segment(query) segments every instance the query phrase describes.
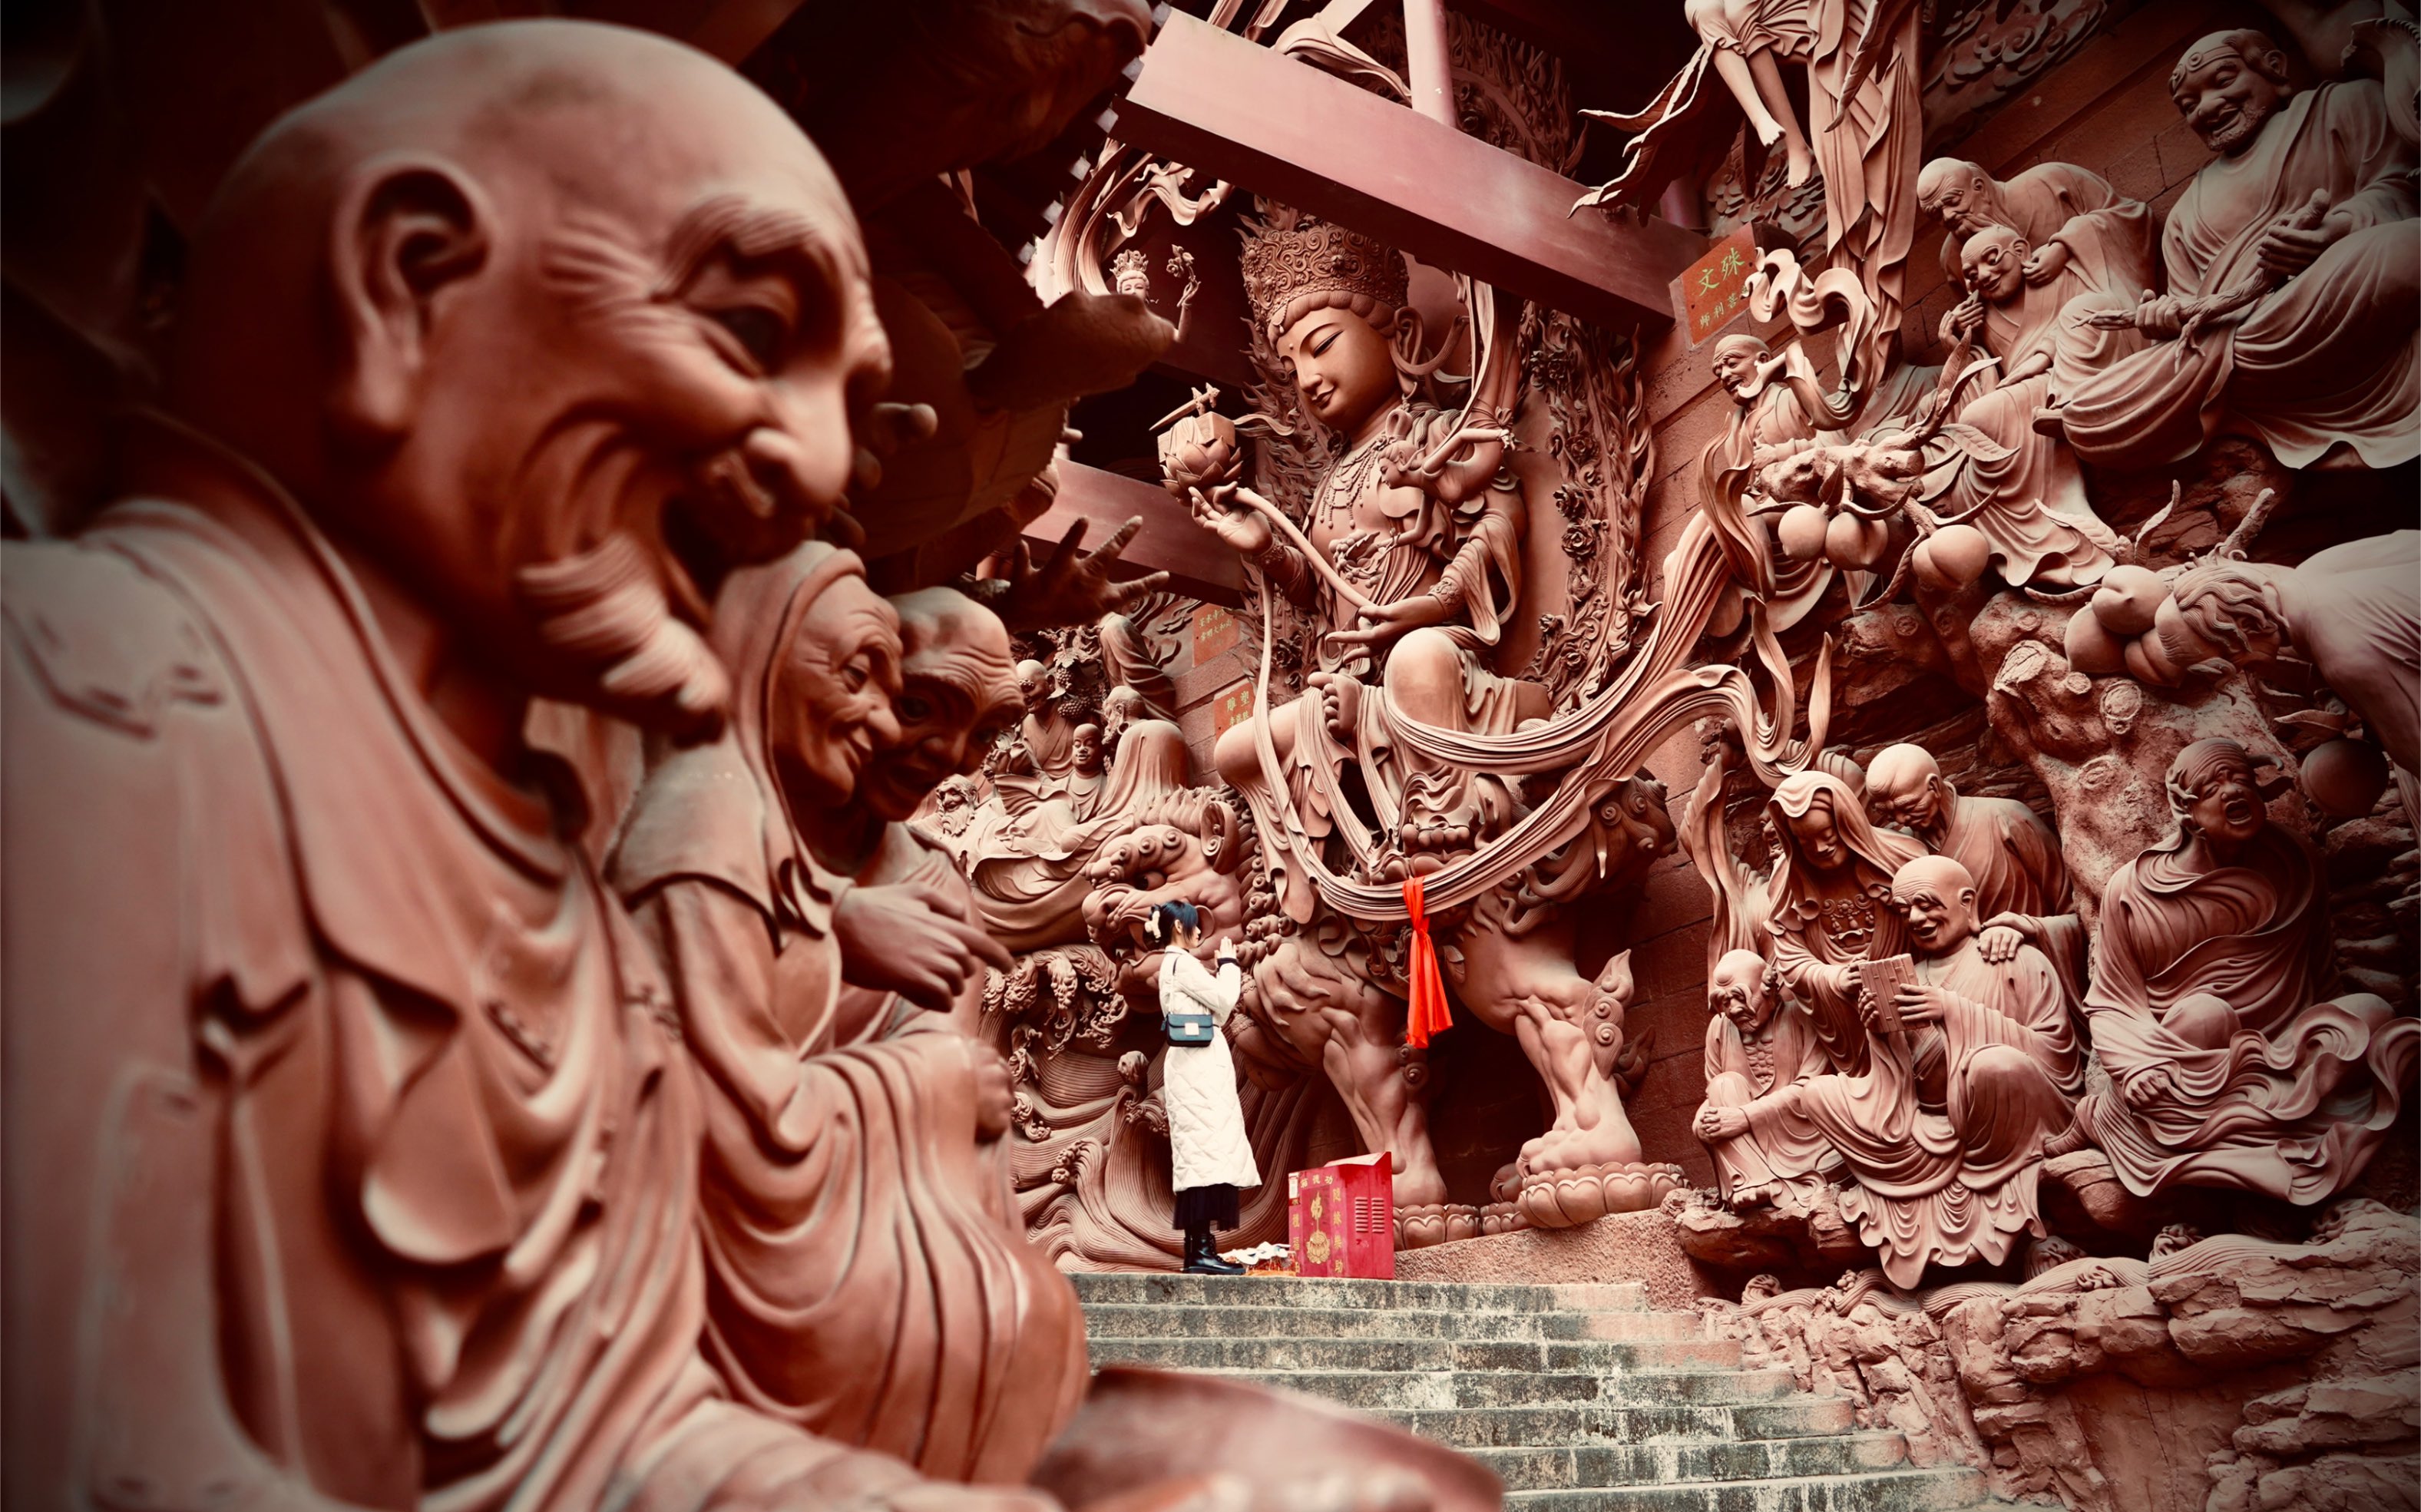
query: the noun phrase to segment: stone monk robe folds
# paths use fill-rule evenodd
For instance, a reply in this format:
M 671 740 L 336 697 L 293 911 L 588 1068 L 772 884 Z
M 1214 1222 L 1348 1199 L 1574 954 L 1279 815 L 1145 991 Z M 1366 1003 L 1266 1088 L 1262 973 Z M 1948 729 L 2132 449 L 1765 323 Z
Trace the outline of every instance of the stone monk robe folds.
M 996 1139 L 1008 1124 L 1008 1077 L 995 1052 L 961 1035 L 931 1033 L 867 1040 L 864 1023 L 840 1024 L 843 976 L 875 985 L 868 965 L 894 971 L 928 953 L 956 963 L 961 978 L 912 989 L 946 1009 L 980 957 L 1008 963 L 979 927 L 945 912 L 946 896 L 911 882 L 862 887 L 831 875 L 808 848 L 820 810 L 847 805 L 876 754 L 898 743 L 901 647 L 897 611 L 868 587 L 853 554 L 813 542 L 775 564 L 733 573 L 718 599 L 715 644 L 739 690 L 731 727 L 720 740 L 670 755 L 648 777 L 612 866 L 614 881 L 670 974 L 684 1037 L 700 1069 L 708 1117 L 700 1224 L 708 1267 L 707 1351 L 738 1400 L 826 1438 L 891 1453 L 939 1478 L 1019 1481 L 1073 1409 L 1085 1383 L 1082 1322 L 1068 1285 L 1023 1237 L 999 1162 L 978 1159 L 978 1139 Z
M 1858 1186 L 1844 1192 L 1840 1209 L 1879 1254 L 1886 1276 L 1904 1289 L 1917 1285 L 1927 1266 L 2005 1262 L 2018 1233 L 2043 1234 L 2036 1194 L 2043 1143 L 2070 1122 L 2071 1097 L 2084 1088 L 2084 1063 L 2067 996 L 2048 959 L 2029 946 L 2000 965 L 1988 962 L 1976 944 L 1976 890 L 1966 869 L 1945 856 L 1925 856 L 1902 865 L 1891 882 L 1892 907 L 1904 916 L 1915 979 L 1899 986 L 1891 1004 L 1902 1027 L 1890 1029 L 1890 1013 L 1862 986 L 1859 1007 L 1868 1032 L 1868 1073 L 1819 1076 L 1804 1083 L 1798 1099 L 1806 1117 L 1840 1153 Z
M 6 1271 L 8 1503 L 57 1507 L 78 1490 L 166 1506 L 676 1509 L 880 1499 L 918 1483 L 903 1464 L 818 1441 L 728 1400 L 700 1355 L 697 1094 L 646 950 L 583 856 L 570 774 L 519 742 L 528 701 L 542 694 L 695 739 L 724 721 L 731 685 L 701 637 L 709 616 L 664 532 L 715 570 L 779 555 L 833 515 L 851 469 L 851 399 L 889 367 L 851 211 L 819 154 L 775 105 L 704 55 L 632 30 L 546 21 L 466 27 L 397 51 L 273 124 L 231 171 L 195 232 L 158 422 L 124 460 L 132 491 L 75 541 L 6 548 L 6 1227 L 42 1245 Z
M 2308 1206 L 2325 1201 L 2358 1177 L 2394 1123 L 2421 1052 L 2421 1021 L 2394 1018 L 2388 1003 L 2369 993 L 2338 994 L 2319 860 L 2304 841 L 2268 822 L 2248 754 L 2232 740 L 2210 739 L 2188 745 L 2170 766 L 2167 782 L 2177 830 L 2115 873 L 2103 893 L 2087 1006 L 2095 1050 L 2115 1086 L 2080 1105 L 2076 1130 L 2102 1150 L 2127 1189 L 2146 1197 L 2180 1185 L 2254 1192 Z
M 2421 452 L 2421 221 L 2415 221 L 2414 146 L 2393 129 L 2381 85 L 2366 79 L 2294 91 L 2282 53 L 2258 31 L 2215 32 L 2191 45 L 2170 77 L 2171 93 L 2190 127 L 2219 158 L 2197 172 L 2170 210 L 2162 241 L 2167 292 L 2127 310 L 2114 304 L 2093 320 L 2109 329 L 2139 331 L 2149 344 L 2063 391 L 2059 416 L 2069 441 L 2085 460 L 2136 469 L 2187 458 L 2233 418 L 2291 467 L 2307 467 L 2342 444 L 2366 467 L 2390 467 Z M 2201 309 L 2199 329 L 2183 327 Z

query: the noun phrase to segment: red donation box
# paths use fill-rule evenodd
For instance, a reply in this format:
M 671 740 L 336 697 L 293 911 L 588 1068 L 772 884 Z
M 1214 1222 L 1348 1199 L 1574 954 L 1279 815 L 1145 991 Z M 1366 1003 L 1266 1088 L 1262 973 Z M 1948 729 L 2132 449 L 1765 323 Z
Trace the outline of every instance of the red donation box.
M 1384 1152 L 1342 1160 L 1289 1175 L 1289 1247 L 1295 1273 L 1304 1276 L 1351 1277 L 1393 1280 L 1395 1274 L 1391 1160 Z

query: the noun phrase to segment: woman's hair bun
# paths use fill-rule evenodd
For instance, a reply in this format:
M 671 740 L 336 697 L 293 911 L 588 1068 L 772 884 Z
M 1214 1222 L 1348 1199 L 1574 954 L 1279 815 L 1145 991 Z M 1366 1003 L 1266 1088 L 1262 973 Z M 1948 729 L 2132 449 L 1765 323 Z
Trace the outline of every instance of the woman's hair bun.
M 1200 928 L 1199 910 L 1194 905 L 1181 901 L 1162 903 L 1154 907 L 1146 921 L 1146 934 L 1155 943 L 1172 939 L 1172 931 L 1179 929 L 1189 933 Z

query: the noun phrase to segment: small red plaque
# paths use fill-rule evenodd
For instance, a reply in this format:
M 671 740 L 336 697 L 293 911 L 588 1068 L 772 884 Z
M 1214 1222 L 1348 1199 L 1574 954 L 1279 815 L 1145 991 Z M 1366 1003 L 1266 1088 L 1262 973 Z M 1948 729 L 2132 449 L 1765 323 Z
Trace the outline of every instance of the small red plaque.
M 1746 282 L 1757 266 L 1757 254 L 1751 227 L 1743 226 L 1719 242 L 1681 276 L 1685 320 L 1692 346 L 1700 344 L 1728 323 L 1746 303 Z
M 1200 666 L 1234 647 L 1239 640 L 1239 626 L 1235 615 L 1225 606 L 1205 603 L 1192 616 L 1191 635 L 1195 665 Z
M 1254 709 L 1255 685 L 1248 679 L 1231 686 L 1217 695 L 1213 708 L 1214 735 L 1223 734 L 1250 717 Z

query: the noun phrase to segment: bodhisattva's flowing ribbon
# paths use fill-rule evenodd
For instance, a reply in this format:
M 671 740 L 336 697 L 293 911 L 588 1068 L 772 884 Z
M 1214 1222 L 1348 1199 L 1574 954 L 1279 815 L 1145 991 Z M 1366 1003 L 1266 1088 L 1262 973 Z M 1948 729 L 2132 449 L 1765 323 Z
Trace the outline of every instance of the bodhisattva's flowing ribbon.
M 1402 882 L 1402 893 L 1412 929 L 1408 968 L 1409 1007 L 1406 1041 L 1413 1048 L 1426 1048 L 1433 1036 L 1453 1026 L 1437 958 L 1424 907 L 1422 880 L 1412 876 Z

